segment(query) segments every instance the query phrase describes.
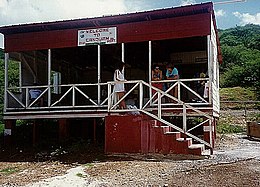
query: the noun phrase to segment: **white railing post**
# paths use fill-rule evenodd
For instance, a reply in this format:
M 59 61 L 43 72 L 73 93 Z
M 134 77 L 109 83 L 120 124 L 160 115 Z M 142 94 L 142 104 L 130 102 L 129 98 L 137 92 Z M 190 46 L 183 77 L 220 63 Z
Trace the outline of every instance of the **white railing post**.
M 72 106 L 75 107 L 75 85 L 73 83 L 72 88 Z
M 7 94 L 8 84 L 8 70 L 9 54 L 7 53 L 5 53 L 5 71 L 4 69 L 5 74 L 5 78 L 4 93 L 4 111 L 5 113 L 8 105 L 8 98 Z
M 179 79 L 178 82 L 178 100 L 181 100 L 181 93 L 180 89 L 181 87 Z
M 187 105 L 183 104 L 183 130 L 185 134 L 187 130 L 187 113 L 186 106 Z
M 26 101 L 25 105 L 26 107 L 27 108 L 29 104 L 29 89 L 26 87 L 25 91 Z
M 162 115 L 160 114 L 162 114 L 161 109 L 161 93 L 160 92 L 156 92 L 158 93 L 158 117 L 160 120 Z
M 139 83 L 139 109 L 142 109 L 143 105 L 143 84 L 141 80 Z

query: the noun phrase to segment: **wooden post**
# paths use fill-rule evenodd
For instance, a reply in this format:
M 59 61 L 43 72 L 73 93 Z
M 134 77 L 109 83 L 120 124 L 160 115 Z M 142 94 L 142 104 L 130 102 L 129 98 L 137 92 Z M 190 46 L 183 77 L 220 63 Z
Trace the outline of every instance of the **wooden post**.
M 59 119 L 58 124 L 59 122 L 59 141 L 61 142 L 65 141 L 68 136 L 69 132 L 68 131 L 68 123 L 67 119 Z
M 34 120 L 32 125 L 33 127 L 33 135 L 32 142 L 33 146 L 36 146 L 38 142 L 39 138 L 39 125 L 40 125 L 37 120 Z
M 93 123 L 93 142 L 96 143 L 96 118 L 94 118 Z
M 5 122 L 4 137 L 4 146 L 9 146 L 13 144 L 14 142 L 15 128 L 16 124 L 16 120 L 5 120 L 4 124 Z

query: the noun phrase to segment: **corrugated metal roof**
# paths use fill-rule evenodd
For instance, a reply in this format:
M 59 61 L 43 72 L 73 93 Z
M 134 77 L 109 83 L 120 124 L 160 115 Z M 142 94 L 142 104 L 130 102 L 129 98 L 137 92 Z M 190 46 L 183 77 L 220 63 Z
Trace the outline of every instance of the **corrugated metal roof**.
M 118 15 L 90 18 L 80 19 L 68 20 L 52 22 L 35 23 L 29 24 L 25 24 L 8 26 L 0 27 L 0 32 L 6 35 L 20 33 L 36 32 L 43 31 L 60 30 L 64 29 L 83 28 L 88 28 L 101 27 L 111 25 L 115 25 L 127 23 L 137 22 L 141 22 L 145 21 L 162 19 L 169 18 L 198 14 L 205 13 L 209 13 L 213 11 L 213 5 L 211 2 L 207 3 L 178 7 L 163 9 L 141 12 Z

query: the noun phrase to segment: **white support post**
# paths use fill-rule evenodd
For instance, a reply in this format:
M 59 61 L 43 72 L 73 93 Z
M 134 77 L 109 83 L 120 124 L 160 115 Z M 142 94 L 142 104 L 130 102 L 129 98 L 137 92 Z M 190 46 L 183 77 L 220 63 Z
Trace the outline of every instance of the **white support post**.
M 122 51 L 122 57 L 121 58 L 122 62 L 125 62 L 125 46 L 123 42 L 121 45 L 121 50 L 122 48 L 121 53 Z
M 100 84 L 101 80 L 101 47 L 102 46 L 98 45 L 98 73 L 97 77 L 98 81 L 97 79 L 98 83 L 98 105 L 100 105 L 101 101 L 101 88 Z
M 219 84 L 219 75 L 220 77 L 219 72 L 219 63 L 217 60 L 217 85 L 216 83 L 217 89 L 217 104 L 218 108 L 217 106 L 218 114 L 220 111 L 220 100 L 219 87 L 220 89 Z
M 22 87 L 21 89 L 22 85 L 22 76 L 23 78 L 22 73 L 22 56 L 20 52 L 19 54 L 19 85 L 20 89 L 19 87 L 19 92 L 22 92 Z
M 22 92 L 22 87 L 21 89 L 22 85 L 22 63 L 20 60 L 19 65 L 19 88 L 20 86 L 19 91 Z
M 112 101 L 111 89 L 111 85 L 112 84 L 108 83 L 108 112 L 109 112 L 111 107 Z
M 208 62 L 208 68 L 209 84 L 209 103 L 212 104 L 212 75 L 213 77 L 212 72 L 212 64 L 211 57 L 212 53 L 211 48 L 211 37 L 209 34 L 207 37 L 207 46 Z
M 8 87 L 8 70 L 9 54 L 7 53 L 5 53 L 5 72 L 4 70 L 5 74 L 5 78 L 4 93 L 4 111 L 5 113 L 8 105 L 7 91 Z
M 151 80 L 152 74 L 152 41 L 149 41 L 149 66 L 148 68 L 149 72 L 148 70 L 149 74 L 148 72 L 149 79 L 147 80 L 149 80 L 149 84 L 151 87 L 151 83 L 152 79 Z M 152 99 L 151 101 L 152 94 L 152 90 L 150 86 L 149 92 L 150 106 L 152 103 Z
M 48 49 L 48 107 L 52 106 L 51 105 L 51 49 Z

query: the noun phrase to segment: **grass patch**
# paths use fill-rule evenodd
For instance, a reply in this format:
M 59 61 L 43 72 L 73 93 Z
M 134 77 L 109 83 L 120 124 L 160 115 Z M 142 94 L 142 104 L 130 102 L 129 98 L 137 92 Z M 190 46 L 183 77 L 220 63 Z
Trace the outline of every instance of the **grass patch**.
M 252 88 L 251 88 L 233 87 L 229 88 L 221 88 L 220 91 L 220 95 L 221 101 L 255 101 L 257 100 L 257 96 L 255 92 Z
M 86 167 L 90 167 L 95 166 L 91 163 L 87 163 L 83 165 Z
M 86 176 L 81 173 L 77 173 L 76 176 L 84 178 Z
M 10 175 L 11 174 L 19 171 L 19 169 L 15 168 L 7 168 L 0 170 L 0 173 L 2 173 L 6 175 Z
M 251 109 L 259 109 L 260 107 L 260 103 L 245 103 L 242 101 L 251 101 L 249 102 L 257 101 L 257 95 L 255 89 L 251 88 L 233 87 L 231 88 L 224 88 L 220 89 L 220 93 L 221 107 L 223 109 L 229 108 L 230 109 L 246 109 L 244 108 Z M 231 102 L 233 101 L 240 101 L 238 102 Z M 225 103 L 225 101 L 228 101 L 228 103 Z
M 245 128 L 241 126 L 226 124 L 228 123 L 221 123 L 223 124 L 218 124 L 216 128 L 217 128 L 217 133 L 224 134 L 239 133 L 245 132 Z

